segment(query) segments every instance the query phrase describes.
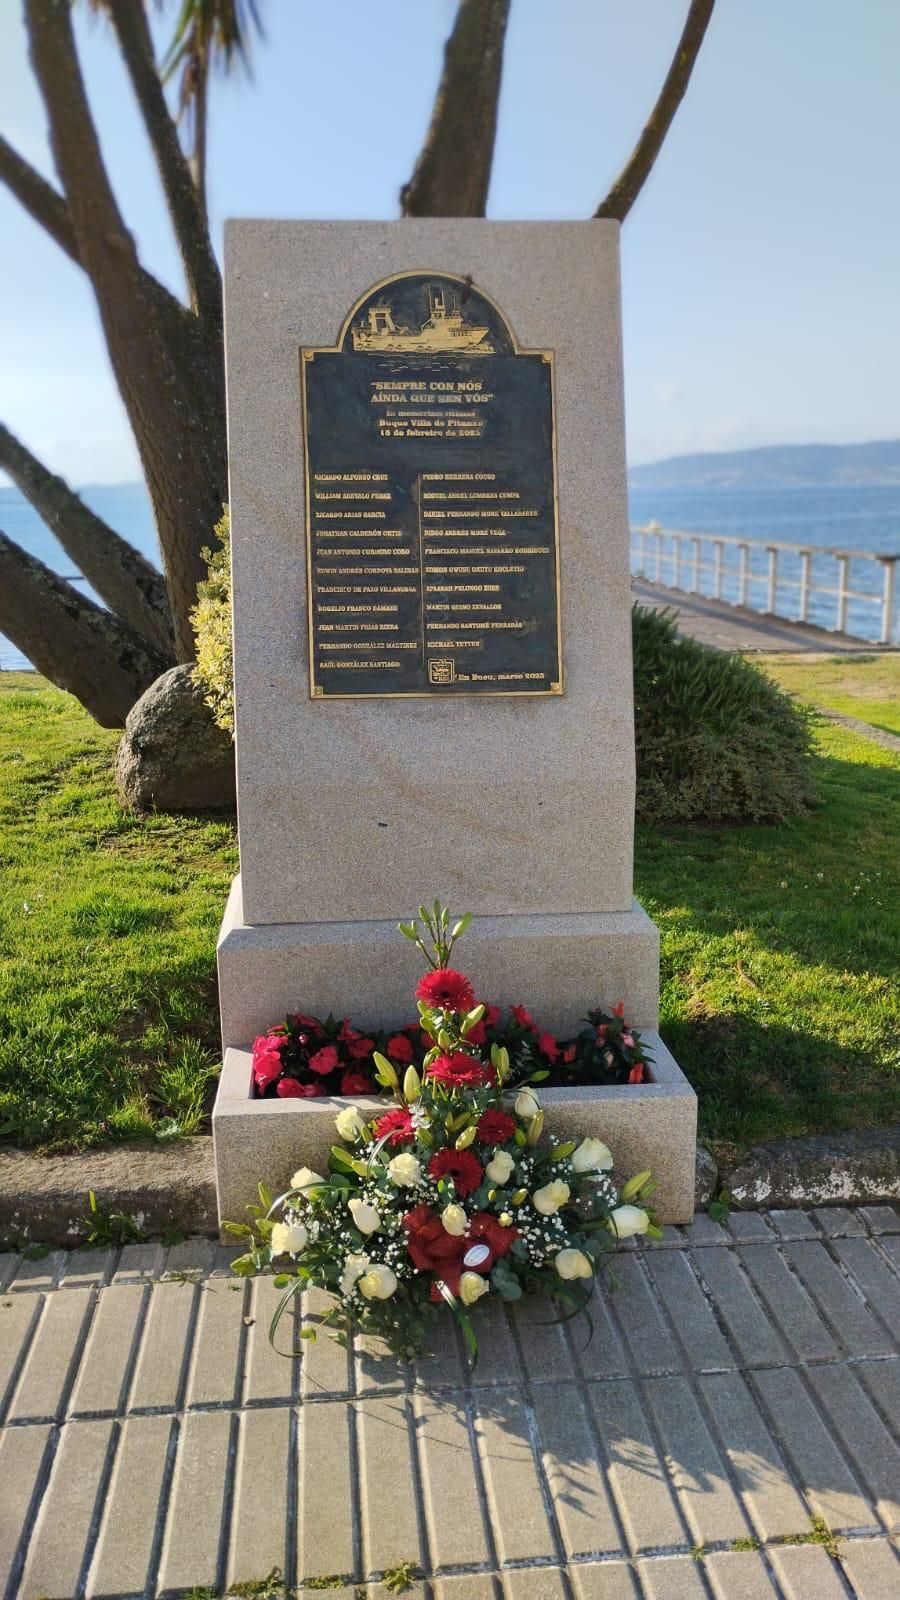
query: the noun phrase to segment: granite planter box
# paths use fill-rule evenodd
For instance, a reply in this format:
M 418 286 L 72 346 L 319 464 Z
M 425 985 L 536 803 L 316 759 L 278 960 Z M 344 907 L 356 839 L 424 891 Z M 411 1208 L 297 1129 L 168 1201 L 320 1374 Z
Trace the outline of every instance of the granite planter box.
M 643 1034 L 652 1057 L 653 1080 L 636 1086 L 540 1089 L 548 1129 L 563 1138 L 591 1136 L 601 1137 L 613 1150 L 621 1178 L 650 1167 L 660 1184 L 655 1199 L 663 1222 L 688 1222 L 693 1215 L 697 1103 L 695 1093 L 657 1034 L 646 1029 Z M 333 1118 L 348 1101 L 329 1097 L 302 1100 L 256 1099 L 251 1092 L 251 1055 L 248 1049 L 228 1048 L 212 1117 L 219 1219 L 245 1221 L 245 1207 L 257 1199 L 257 1185 L 262 1180 L 277 1194 L 286 1188 L 293 1172 L 303 1164 L 324 1172 L 330 1147 L 338 1141 Z M 354 1097 L 353 1103 L 373 1115 L 387 1103 L 376 1098 Z

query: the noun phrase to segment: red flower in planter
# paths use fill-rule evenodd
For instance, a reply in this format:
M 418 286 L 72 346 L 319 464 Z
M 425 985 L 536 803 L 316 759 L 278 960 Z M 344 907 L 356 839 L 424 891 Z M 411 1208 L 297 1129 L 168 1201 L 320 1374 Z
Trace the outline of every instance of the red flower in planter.
M 486 1028 L 492 1028 L 496 1027 L 501 1017 L 501 1008 L 495 1005 L 488 1004 L 485 1009 L 485 1013 L 482 1020 Z
M 533 1018 L 528 1010 L 523 1006 L 511 1006 L 511 1014 L 515 1020 L 521 1027 L 537 1032 L 538 1030 Z
M 470 1151 L 443 1149 L 435 1154 L 428 1163 L 428 1171 L 435 1180 L 448 1177 L 452 1179 L 457 1193 L 463 1197 L 479 1186 L 483 1177 L 483 1170 L 479 1161 Z
M 291 1015 L 290 1020 L 293 1025 L 306 1029 L 316 1036 L 321 1036 L 322 1032 L 322 1025 L 319 1019 L 305 1014 L 300 1011 Z
M 414 1053 L 410 1039 L 402 1033 L 394 1036 L 387 1043 L 387 1053 L 390 1058 L 401 1063 L 408 1064 L 412 1062 Z
M 625 1006 L 624 1002 L 620 1002 L 612 1007 L 612 1014 L 620 1019 L 624 1020 L 624 1016 Z
M 338 1052 L 335 1046 L 329 1045 L 323 1047 L 310 1058 L 308 1063 L 310 1070 L 318 1074 L 325 1075 L 334 1070 L 339 1064 Z
M 574 1044 L 570 1044 L 563 1051 L 562 1059 L 565 1064 L 571 1064 L 575 1060 L 577 1052 L 577 1046 Z
M 349 1096 L 358 1095 L 364 1095 L 370 1093 L 372 1087 L 367 1077 L 363 1073 L 346 1070 L 341 1079 L 340 1090 L 341 1094 Z
M 480 1141 L 492 1145 L 498 1145 L 503 1143 L 514 1135 L 516 1123 L 513 1117 L 499 1109 L 489 1108 L 482 1115 L 477 1126 L 477 1135 Z
M 635 1084 L 643 1082 L 645 1070 L 643 1062 L 637 1062 L 631 1068 L 628 1079 L 629 1083 Z
M 539 1047 L 542 1052 L 551 1063 L 555 1063 L 560 1054 L 560 1048 L 555 1038 L 548 1033 L 543 1033 L 539 1039 Z
M 480 1047 L 486 1043 L 486 1025 L 483 1019 L 470 1029 L 466 1035 L 467 1043 L 474 1047 Z
M 252 1068 L 254 1080 L 257 1088 L 262 1090 L 280 1077 L 282 1070 L 281 1047 L 281 1039 L 261 1036 L 254 1041 L 252 1053 Z
M 440 968 L 425 975 L 420 981 L 416 990 L 416 997 L 431 1008 L 460 1012 L 466 1012 L 472 1009 L 475 1003 L 474 991 L 470 982 L 464 975 L 450 968 Z
M 316 1097 L 319 1093 L 319 1087 L 314 1083 L 302 1083 L 293 1078 L 284 1077 L 277 1084 L 276 1091 L 277 1097 L 288 1098 L 301 1097 L 305 1098 Z
M 451 1055 L 440 1055 L 426 1070 L 426 1076 L 451 1086 L 479 1086 L 493 1080 L 493 1071 L 486 1068 L 471 1056 L 463 1052 L 456 1052 Z
M 388 1142 L 392 1148 L 414 1139 L 415 1132 L 411 1113 L 405 1107 L 396 1107 L 380 1118 L 375 1126 L 375 1134 L 379 1139 L 389 1135 Z

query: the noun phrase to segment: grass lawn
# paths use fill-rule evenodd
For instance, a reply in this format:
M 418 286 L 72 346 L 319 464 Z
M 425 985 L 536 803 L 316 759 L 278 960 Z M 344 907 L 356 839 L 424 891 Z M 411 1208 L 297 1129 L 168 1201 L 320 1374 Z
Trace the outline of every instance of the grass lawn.
M 213 946 L 236 856 L 233 827 L 226 821 L 132 817 L 118 811 L 109 770 L 117 735 L 97 729 L 72 699 L 30 675 L 1 674 L 0 693 L 0 1132 L 14 1142 L 56 1147 L 205 1126 L 218 1052 Z M 635 889 L 661 927 L 663 974 L 663 1031 L 699 1092 L 703 1132 L 718 1140 L 740 1142 L 787 1133 L 844 1128 L 900 1119 L 897 863 L 900 757 L 835 726 L 821 727 L 817 762 L 822 804 L 817 814 L 776 828 L 639 830 Z
M 860 719 L 885 732 L 900 735 L 900 652 L 894 654 L 853 656 L 814 656 L 783 654 L 767 656 L 762 663 L 779 684 L 801 699 L 823 708 Z
M 172 1130 L 197 1131 L 206 1116 L 218 1053 L 214 952 L 216 933 L 237 855 L 231 822 L 157 817 L 139 820 L 118 809 L 110 768 L 118 735 L 98 728 L 72 697 L 49 688 L 33 674 L 2 673 L 0 688 L 0 1134 L 18 1143 L 63 1146 Z

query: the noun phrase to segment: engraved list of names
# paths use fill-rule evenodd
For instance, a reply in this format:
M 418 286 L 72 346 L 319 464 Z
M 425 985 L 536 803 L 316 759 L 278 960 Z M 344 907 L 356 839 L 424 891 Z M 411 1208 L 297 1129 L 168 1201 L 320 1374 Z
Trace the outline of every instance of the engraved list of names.
M 499 309 L 466 280 L 419 272 L 397 276 L 371 290 L 349 316 L 336 348 L 301 351 L 306 479 L 311 693 L 316 698 L 494 693 L 558 694 L 562 692 L 552 359 L 548 352 L 520 351 Z

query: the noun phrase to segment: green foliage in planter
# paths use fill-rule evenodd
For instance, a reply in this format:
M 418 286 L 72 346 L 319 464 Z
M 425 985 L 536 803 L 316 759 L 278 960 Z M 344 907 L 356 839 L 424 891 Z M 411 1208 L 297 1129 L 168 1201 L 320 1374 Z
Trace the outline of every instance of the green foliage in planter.
M 229 512 L 223 507 L 223 515 L 213 531 L 218 542 L 216 549 L 206 548 L 201 552 L 208 565 L 208 576 L 198 586 L 198 600 L 190 615 L 197 643 L 197 659 L 194 675 L 203 688 L 204 698 L 219 725 L 233 737 L 234 725 L 234 693 L 231 624 L 232 593 L 229 527 Z
M 742 656 L 720 652 L 690 638 L 678 638 L 673 615 L 633 606 L 633 625 L 638 821 L 659 823 L 779 821 L 810 810 L 814 802 L 811 713 L 778 688 L 764 673 Z

